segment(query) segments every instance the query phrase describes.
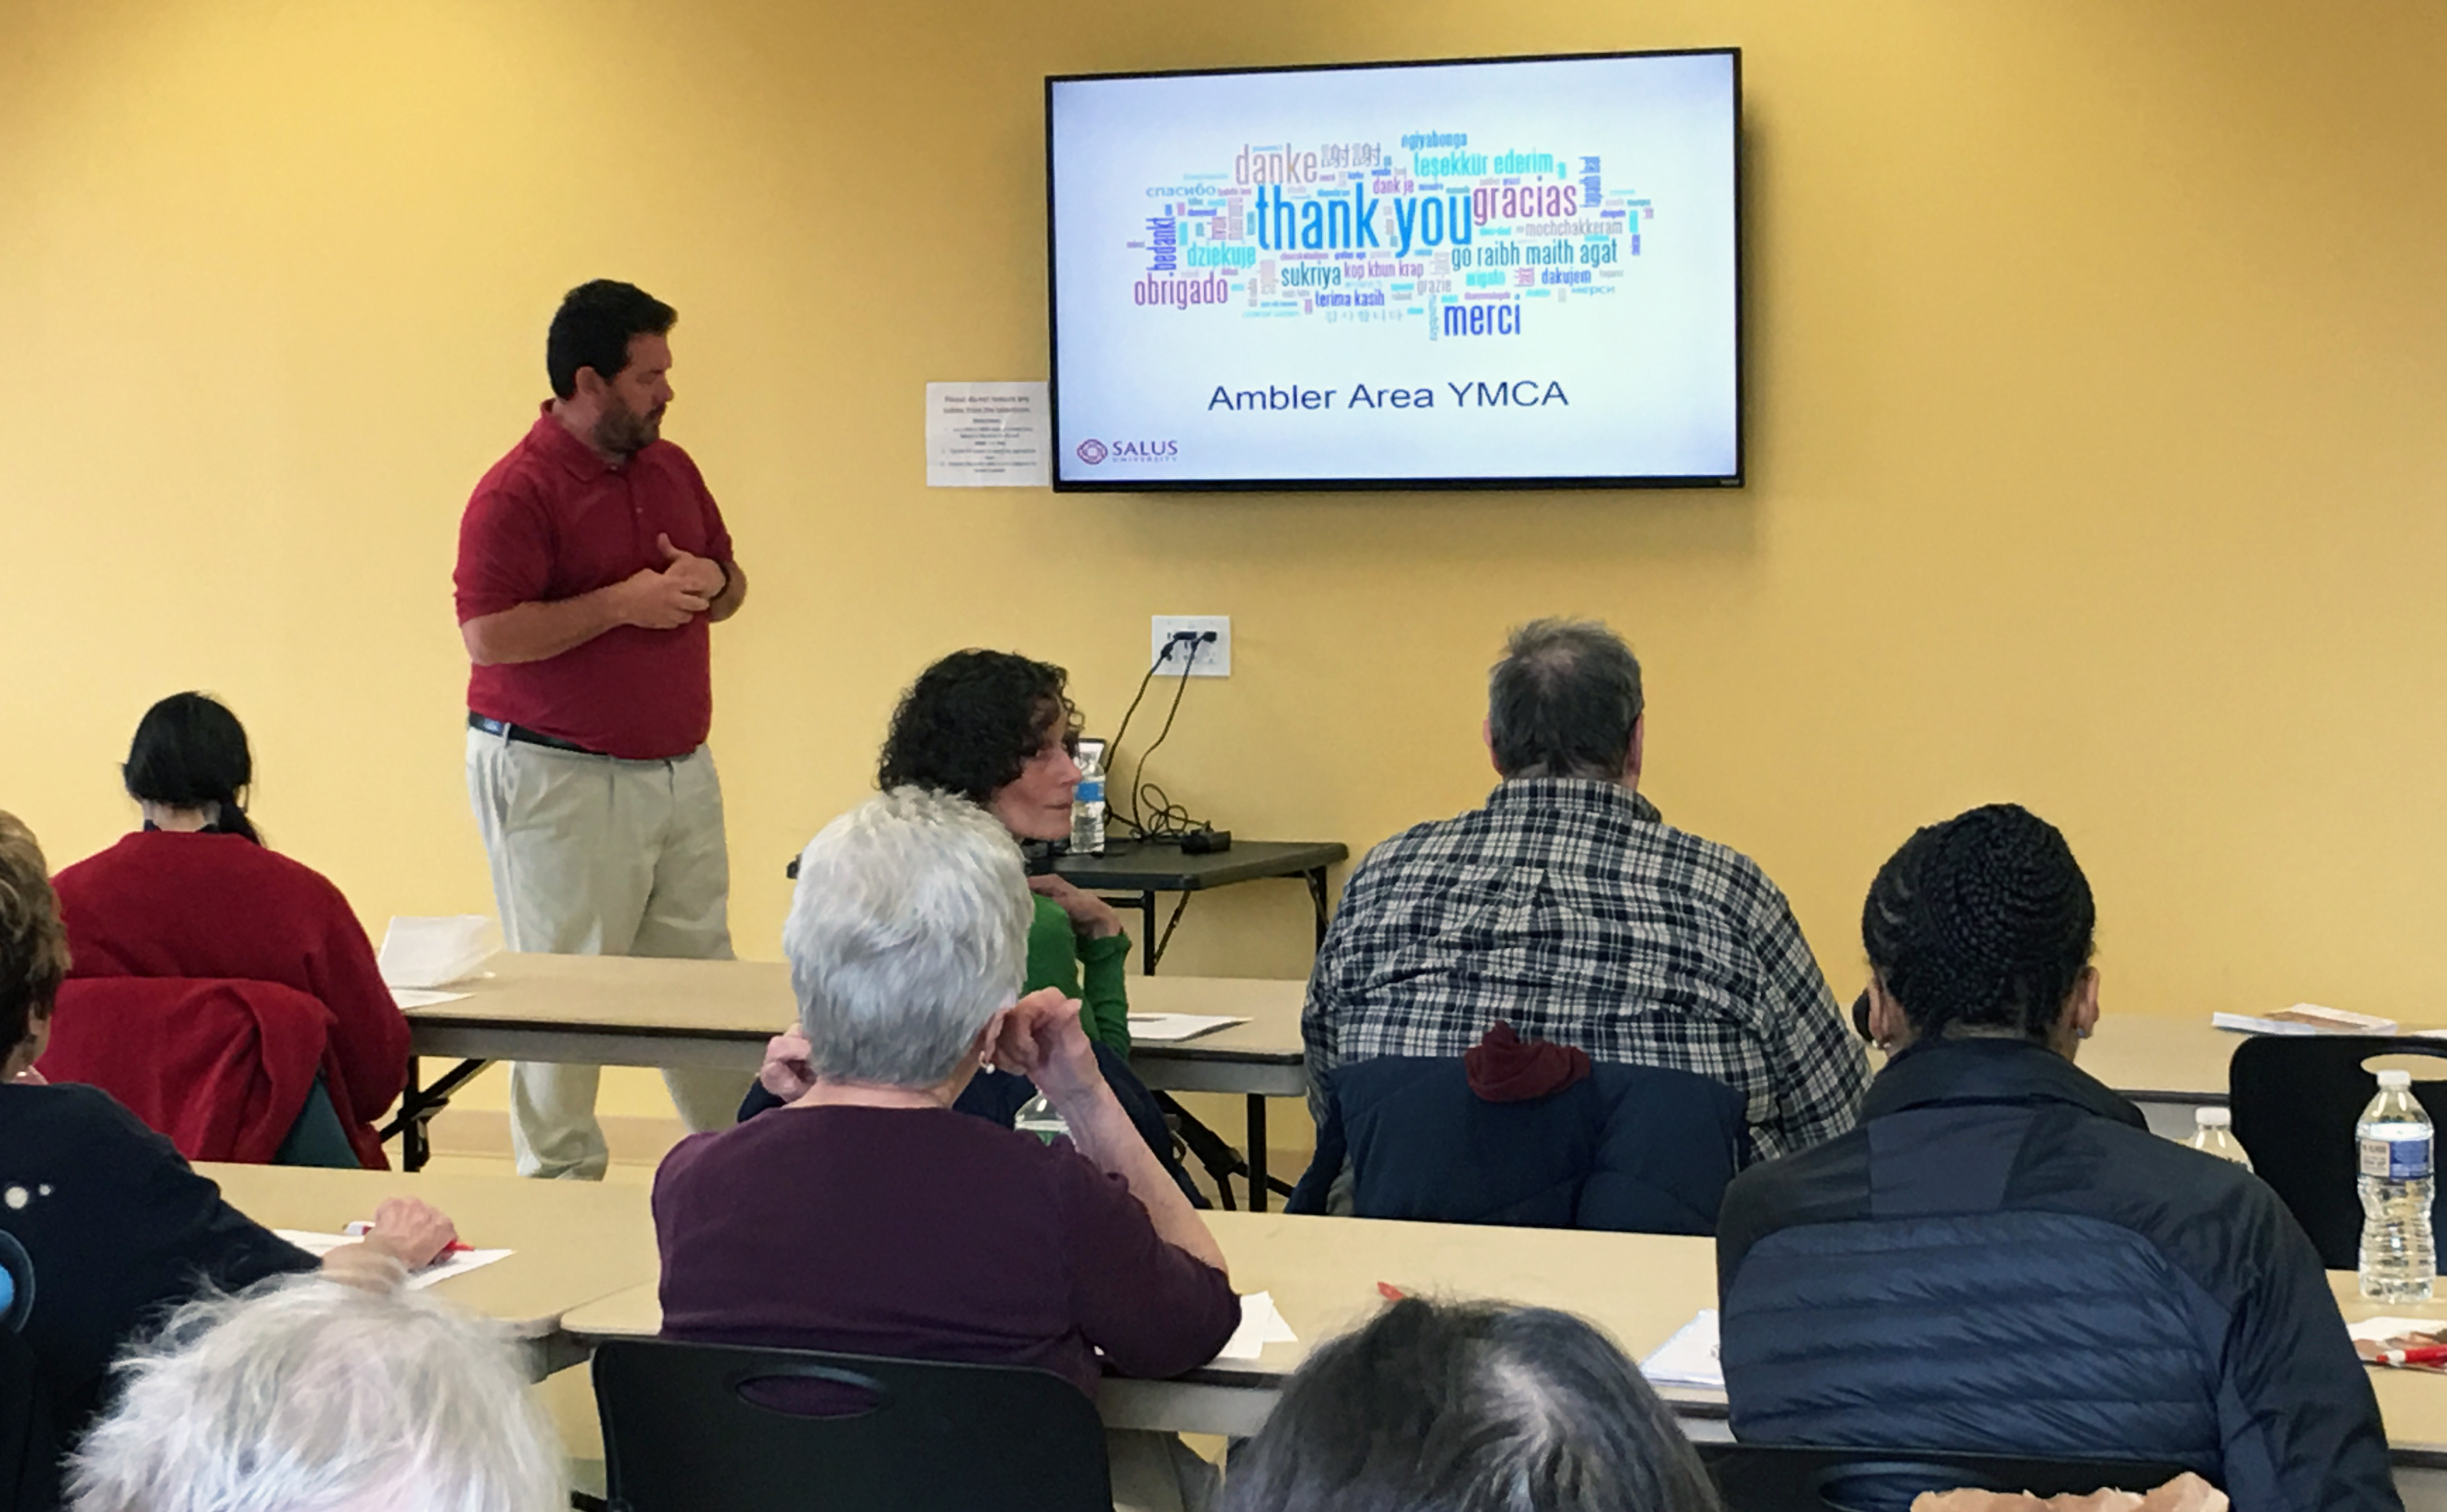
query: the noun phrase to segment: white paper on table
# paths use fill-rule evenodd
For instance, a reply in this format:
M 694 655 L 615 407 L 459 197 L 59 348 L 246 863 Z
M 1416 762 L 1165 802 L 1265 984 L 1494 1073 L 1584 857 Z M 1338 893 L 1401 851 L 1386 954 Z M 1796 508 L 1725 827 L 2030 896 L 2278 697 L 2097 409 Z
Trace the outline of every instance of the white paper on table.
M 927 383 L 926 387 L 927 486 L 934 487 L 1049 486 L 1051 480 L 1051 421 L 1045 382 Z
M 1245 1017 L 1171 1013 L 1132 1013 L 1128 1015 L 1129 1030 L 1133 1042 L 1161 1043 L 1178 1043 L 1225 1028 L 1249 1022 Z
M 1713 1389 L 1725 1389 L 1719 1355 L 1718 1312 L 1705 1308 L 1641 1363 L 1641 1371 L 1653 1386 Z
M 469 993 L 409 988 L 395 987 L 389 990 L 396 1005 L 404 1012 L 465 999 Z
M 1242 1321 L 1232 1335 L 1218 1352 L 1218 1359 L 1257 1360 L 1266 1344 L 1298 1342 L 1298 1336 L 1282 1316 L 1268 1292 L 1258 1292 L 1241 1296 Z
M 507 1257 L 515 1252 L 508 1249 L 472 1249 L 452 1253 L 410 1275 L 406 1285 L 412 1290 L 422 1289 Z M 356 1237 L 310 1231 L 274 1230 L 275 1236 L 319 1258 L 332 1250 L 359 1241 Z
M 2300 1036 L 2325 1033 L 2393 1035 L 2400 1030 L 2397 1021 L 2308 1003 L 2299 1003 L 2263 1016 L 2221 1011 L 2211 1013 L 2212 1027 L 2235 1032 Z
M 2413 1333 L 2431 1334 L 2447 1332 L 2447 1322 L 2438 1318 L 2423 1319 L 2400 1316 L 2380 1316 L 2350 1323 L 2348 1332 L 2352 1339 L 2380 1343 L 2395 1337 Z
M 391 917 L 377 960 L 386 984 L 393 988 L 440 989 L 473 976 L 500 947 L 499 932 L 490 917 L 465 916 Z

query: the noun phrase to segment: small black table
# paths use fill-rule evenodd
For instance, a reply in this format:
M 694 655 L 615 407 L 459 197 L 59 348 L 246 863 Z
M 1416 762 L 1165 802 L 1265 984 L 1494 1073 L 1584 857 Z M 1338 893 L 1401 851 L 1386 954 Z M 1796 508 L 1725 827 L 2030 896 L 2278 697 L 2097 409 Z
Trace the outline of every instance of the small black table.
M 1328 868 L 1347 859 L 1348 847 L 1338 842 L 1236 841 L 1229 850 L 1206 855 L 1186 855 L 1178 842 L 1114 839 L 1101 856 L 1065 855 L 1055 859 L 1055 873 L 1087 891 L 1126 896 L 1114 898 L 1136 908 L 1143 915 L 1143 970 L 1154 975 L 1171 931 L 1168 925 L 1160 940 L 1156 931 L 1157 893 L 1184 895 L 1173 915 L 1176 922 L 1189 893 L 1251 880 L 1298 878 L 1305 881 L 1312 900 L 1316 942 L 1321 945 L 1330 917 Z

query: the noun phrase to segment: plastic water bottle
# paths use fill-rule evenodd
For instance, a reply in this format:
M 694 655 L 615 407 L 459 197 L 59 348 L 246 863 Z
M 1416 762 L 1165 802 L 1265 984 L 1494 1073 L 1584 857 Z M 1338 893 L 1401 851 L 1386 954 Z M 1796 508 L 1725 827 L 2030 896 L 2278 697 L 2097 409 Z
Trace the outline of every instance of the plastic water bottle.
M 1099 757 L 1091 751 L 1080 758 L 1081 776 L 1075 790 L 1072 807 L 1070 853 L 1075 855 L 1098 855 L 1104 852 L 1106 841 L 1106 819 L 1105 776 Z
M 2431 1218 L 2434 1129 L 2429 1118 L 2410 1089 L 2410 1073 L 2401 1069 L 2378 1071 L 2379 1092 L 2358 1121 L 2359 1189 L 2365 1219 L 2359 1256 L 2360 1293 L 2366 1300 L 2422 1301 L 2431 1297 L 2437 1264 Z
M 1071 1132 L 1067 1122 L 1047 1097 L 1040 1090 L 1018 1110 L 1013 1126 L 1020 1132 L 1034 1135 L 1049 1145 L 1056 1138 L 1069 1138 Z
M 2248 1154 L 2230 1131 L 2231 1114 L 2229 1108 L 2222 1106 L 2202 1106 L 2196 1109 L 2196 1132 L 2188 1143 L 2189 1147 L 2239 1165 L 2248 1171 L 2253 1169 Z

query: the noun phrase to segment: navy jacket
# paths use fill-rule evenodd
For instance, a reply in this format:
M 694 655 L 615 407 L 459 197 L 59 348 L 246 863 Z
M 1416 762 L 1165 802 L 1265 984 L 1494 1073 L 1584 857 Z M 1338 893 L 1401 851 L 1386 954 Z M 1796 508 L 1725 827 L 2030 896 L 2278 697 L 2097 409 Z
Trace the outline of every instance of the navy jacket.
M 1722 1356 L 1735 1435 L 1752 1441 L 2146 1460 L 2186 1464 L 2226 1488 L 2237 1512 L 2400 1508 L 2376 1401 L 2310 1242 L 2272 1191 L 2247 1171 L 2152 1134 L 2135 1107 L 2043 1046 L 2015 1039 L 1925 1041 L 1898 1055 L 1871 1085 L 1854 1132 L 1746 1173 L 1728 1190 L 1717 1233 Z
M 1324 1213 L 1328 1189 L 1350 1159 L 1357 1217 L 1695 1235 L 1710 1235 L 1725 1186 L 1750 1157 L 1745 1098 L 1732 1087 L 1691 1072 L 1641 1066 L 1598 1064 L 1588 1078 L 1534 1102 L 1489 1103 L 1471 1091 L 1460 1058 L 1388 1056 L 1349 1063 L 1327 1072 L 1321 1094 L 1326 1109 L 1314 1162 L 1286 1206 L 1288 1212 Z

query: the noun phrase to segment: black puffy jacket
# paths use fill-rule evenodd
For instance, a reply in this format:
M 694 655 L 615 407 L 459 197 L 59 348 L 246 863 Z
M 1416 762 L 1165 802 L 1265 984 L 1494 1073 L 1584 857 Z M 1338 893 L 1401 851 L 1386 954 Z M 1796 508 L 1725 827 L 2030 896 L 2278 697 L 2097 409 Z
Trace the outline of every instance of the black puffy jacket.
M 1868 1090 L 1858 1128 L 1821 1146 L 1749 1170 L 1730 1187 L 1717 1229 L 1722 1356 L 1735 1435 L 1754 1441 L 2158 1461 L 2190 1465 L 2226 1489 L 2238 1512 L 2400 1508 L 2376 1399 L 2309 1240 L 2272 1192 L 2245 1170 L 2149 1133 L 2139 1110 L 2042 1045 L 2008 1039 L 1926 1041 L 1897 1055 Z

